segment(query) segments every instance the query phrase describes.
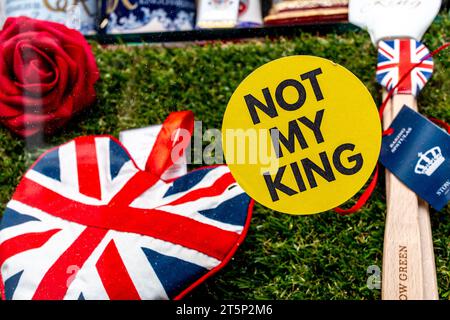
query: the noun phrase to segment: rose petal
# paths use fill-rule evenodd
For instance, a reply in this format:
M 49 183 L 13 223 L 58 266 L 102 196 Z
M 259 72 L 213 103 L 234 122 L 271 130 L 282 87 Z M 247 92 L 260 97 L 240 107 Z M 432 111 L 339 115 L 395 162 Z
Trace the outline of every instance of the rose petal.
M 45 95 L 55 87 L 59 79 L 59 71 L 55 64 L 48 55 L 30 44 L 21 42 L 17 45 L 15 54 L 14 73 L 17 79 L 16 86 L 24 90 L 24 94 L 31 94 L 35 96 L 41 96 Z

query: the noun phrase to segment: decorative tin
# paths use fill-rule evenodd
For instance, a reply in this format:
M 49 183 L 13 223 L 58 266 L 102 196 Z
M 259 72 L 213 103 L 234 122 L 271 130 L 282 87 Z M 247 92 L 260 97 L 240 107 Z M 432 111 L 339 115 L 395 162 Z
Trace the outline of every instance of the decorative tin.
M 97 0 L 5 0 L 5 13 L 6 17 L 28 16 L 29 17 L 44 20 L 52 21 L 64 24 L 69 27 L 79 30 L 82 34 L 94 34 L 96 30 Z
M 149 32 L 193 30 L 195 22 L 195 0 L 103 0 L 101 8 L 102 17 L 105 17 L 100 24 L 100 28 L 106 30 L 106 34 L 142 33 Z

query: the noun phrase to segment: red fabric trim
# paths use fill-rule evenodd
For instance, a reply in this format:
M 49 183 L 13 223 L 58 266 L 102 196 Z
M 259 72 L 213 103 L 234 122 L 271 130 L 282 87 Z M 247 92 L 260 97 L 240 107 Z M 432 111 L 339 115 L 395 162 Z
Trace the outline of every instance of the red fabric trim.
M 101 191 L 99 171 L 97 157 L 95 141 L 95 137 L 89 136 L 87 137 L 82 137 L 75 139 L 78 177 L 79 192 L 83 194 L 101 200 Z
M 123 206 L 98 206 L 82 204 L 64 197 L 24 177 L 14 195 L 14 199 L 32 206 L 57 217 L 84 225 L 105 229 L 109 229 L 126 232 L 131 232 L 158 238 L 190 248 L 221 260 L 225 255 L 230 243 L 234 243 L 238 237 L 236 233 L 223 230 L 219 228 L 201 223 L 189 218 L 168 213 L 160 210 L 150 209 L 141 209 Z M 205 242 L 205 239 L 214 239 L 214 242 Z
M 41 247 L 44 244 L 56 233 L 60 231 L 60 229 L 53 229 L 43 232 L 33 233 L 29 233 L 12 238 L 5 241 L 0 245 L 0 267 L 9 258 L 15 255 L 25 251 Z
M 70 266 L 76 266 L 81 268 L 90 255 L 95 249 L 107 233 L 107 230 L 87 227 L 50 268 L 41 281 L 33 296 L 32 300 L 59 300 L 63 299 L 69 287 L 67 282 L 71 276 L 67 271 Z
M 106 247 L 96 264 L 96 267 L 104 287 L 108 295 L 111 300 L 140 300 L 140 297 L 124 265 L 121 257 L 113 240 L 111 240 Z

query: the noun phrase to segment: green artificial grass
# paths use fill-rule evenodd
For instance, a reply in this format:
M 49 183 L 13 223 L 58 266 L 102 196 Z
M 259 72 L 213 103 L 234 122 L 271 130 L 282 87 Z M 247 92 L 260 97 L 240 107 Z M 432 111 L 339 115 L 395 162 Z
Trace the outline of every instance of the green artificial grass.
M 117 136 L 121 130 L 145 126 L 163 121 L 171 111 L 189 109 L 194 111 L 197 120 L 203 121 L 203 130 L 221 127 L 221 121 L 227 102 L 236 86 L 254 69 L 269 61 L 285 56 L 299 54 L 313 55 L 328 58 L 348 68 L 366 84 L 378 104 L 380 103 L 380 88 L 374 81 L 376 52 L 366 32 L 347 32 L 320 36 L 300 32 L 291 39 L 280 38 L 229 44 L 194 45 L 178 48 L 167 48 L 155 46 L 121 46 L 109 48 L 92 43 L 101 74 L 101 80 L 97 86 L 98 100 L 97 104 L 73 120 L 65 129 L 48 138 L 43 148 L 26 147 L 26 143 L 0 127 L 0 202 L 2 211 L 25 170 L 44 149 L 64 142 L 79 135 L 92 134 L 111 134 Z M 361 211 L 349 217 L 341 217 L 332 211 L 310 216 L 292 216 L 275 212 L 256 204 L 247 239 L 226 267 L 191 293 L 189 299 L 380 299 L 380 290 L 368 289 L 366 283 L 369 276 L 366 269 L 373 264 L 381 268 L 385 212 L 384 181 L 380 181 L 371 199 Z M 422 113 L 450 122 L 450 64 L 448 50 L 435 57 L 435 73 L 418 99 Z M 450 209 L 448 205 L 442 212 L 431 211 L 440 298 L 450 300 Z M 424 37 L 424 42 L 431 50 L 449 40 L 446 34 L 450 27 L 449 16 L 440 16 Z

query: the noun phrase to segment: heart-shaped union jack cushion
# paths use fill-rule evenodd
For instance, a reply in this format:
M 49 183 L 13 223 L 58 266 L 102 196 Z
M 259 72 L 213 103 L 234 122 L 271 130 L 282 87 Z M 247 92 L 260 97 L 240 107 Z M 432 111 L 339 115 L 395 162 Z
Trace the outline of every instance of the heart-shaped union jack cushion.
M 164 123 L 144 169 L 140 170 L 120 142 L 110 136 L 83 136 L 44 153 L 24 175 L 3 215 L 0 234 L 1 291 L 4 299 L 179 299 L 227 263 L 245 236 L 251 216 L 253 202 L 236 183 L 226 166 L 200 168 L 172 181 L 163 181 L 160 176 L 178 159 L 172 150 L 181 144 L 183 151 L 190 140 L 174 143 L 171 139 L 181 128 L 192 134 L 194 116 L 189 112 L 178 112 L 170 115 Z

